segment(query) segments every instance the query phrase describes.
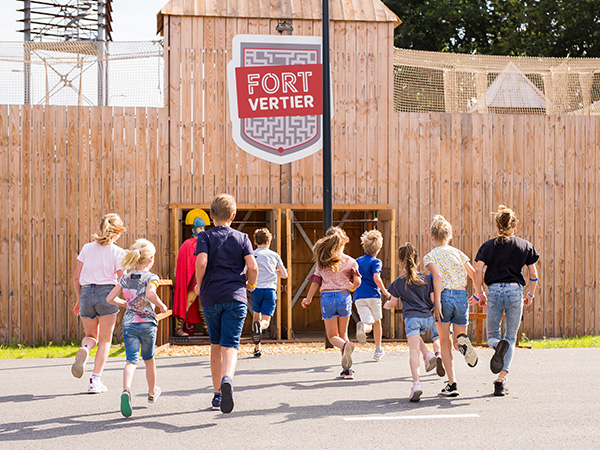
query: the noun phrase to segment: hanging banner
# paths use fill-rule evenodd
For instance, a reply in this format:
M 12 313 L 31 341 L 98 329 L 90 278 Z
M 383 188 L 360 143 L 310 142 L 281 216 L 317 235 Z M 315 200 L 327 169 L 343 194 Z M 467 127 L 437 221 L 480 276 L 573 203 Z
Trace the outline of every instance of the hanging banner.
M 232 59 L 228 65 L 228 82 L 230 109 L 234 142 L 242 149 L 252 155 L 271 162 L 282 164 L 301 159 L 322 149 L 322 105 L 323 99 L 321 38 L 309 36 L 237 35 L 233 39 Z

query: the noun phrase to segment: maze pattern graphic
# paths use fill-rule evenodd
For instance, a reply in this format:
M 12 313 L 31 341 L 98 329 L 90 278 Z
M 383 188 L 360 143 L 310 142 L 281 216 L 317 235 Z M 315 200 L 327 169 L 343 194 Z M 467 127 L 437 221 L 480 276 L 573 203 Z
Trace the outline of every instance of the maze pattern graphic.
M 259 144 L 261 149 L 275 151 L 281 153 L 293 148 L 299 151 L 320 135 L 318 116 L 285 116 L 283 117 L 253 118 L 242 120 L 242 131 L 255 145 Z M 269 48 L 243 48 L 243 66 L 287 65 L 306 64 L 318 64 L 318 52 L 314 50 L 286 48 L 279 49 Z

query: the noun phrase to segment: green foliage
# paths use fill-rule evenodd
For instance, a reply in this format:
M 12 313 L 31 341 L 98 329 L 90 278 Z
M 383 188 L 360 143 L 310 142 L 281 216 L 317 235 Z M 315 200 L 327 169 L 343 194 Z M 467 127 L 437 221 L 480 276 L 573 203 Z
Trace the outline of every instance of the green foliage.
M 395 29 L 395 46 L 408 49 L 477 54 L 490 54 L 514 56 L 575 57 L 600 57 L 600 0 L 418 0 L 382 0 L 404 22 Z
M 0 345 L 0 359 L 19 359 L 42 358 L 73 358 L 79 348 L 79 344 L 75 344 L 71 342 L 66 342 L 61 345 L 50 344 L 30 347 L 19 344 L 13 342 L 9 345 Z M 112 345 L 109 357 L 125 356 L 125 351 L 123 346 L 119 345 Z M 89 353 L 93 357 L 96 352 L 95 348 Z
M 600 336 L 586 336 L 567 338 L 548 338 L 544 337 L 539 340 L 532 340 L 523 334 L 519 344 L 526 346 L 536 349 L 572 348 L 583 348 L 600 347 Z

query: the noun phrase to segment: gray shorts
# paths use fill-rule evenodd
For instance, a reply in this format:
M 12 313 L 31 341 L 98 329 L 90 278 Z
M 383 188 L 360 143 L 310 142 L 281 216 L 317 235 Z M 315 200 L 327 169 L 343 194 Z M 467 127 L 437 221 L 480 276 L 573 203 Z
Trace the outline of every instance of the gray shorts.
M 105 300 L 115 286 L 113 285 L 100 285 L 91 284 L 81 286 L 80 301 L 80 317 L 85 318 L 94 319 L 97 317 L 112 315 L 116 315 L 119 310 L 118 306 L 110 304 Z

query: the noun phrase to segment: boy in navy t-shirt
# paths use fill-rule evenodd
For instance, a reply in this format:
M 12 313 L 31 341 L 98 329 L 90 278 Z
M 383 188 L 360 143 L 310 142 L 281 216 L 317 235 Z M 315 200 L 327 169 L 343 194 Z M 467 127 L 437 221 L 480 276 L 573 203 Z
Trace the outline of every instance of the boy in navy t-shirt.
M 366 254 L 357 259 L 360 274 L 362 278 L 362 284 L 355 290 L 353 299 L 361 321 L 357 323 L 357 340 L 363 344 L 366 342 L 366 334 L 373 330 L 376 347 L 374 355 L 374 359 L 377 361 L 381 359 L 385 353 L 382 344 L 382 328 L 381 324 L 382 314 L 381 292 L 387 297 L 390 296 L 381 279 L 382 262 L 376 257 L 381 249 L 383 242 L 382 234 L 377 230 L 372 230 L 363 233 L 361 237 L 361 243 Z
M 236 203 L 234 198 L 227 194 L 220 194 L 211 201 L 210 214 L 215 227 L 200 233 L 197 239 L 196 258 L 196 293 L 200 295 L 201 303 L 209 333 L 211 348 L 211 371 L 214 393 L 212 404 L 213 409 L 219 409 L 224 413 L 230 413 L 234 407 L 232 379 L 235 371 L 241 334 L 247 310 L 247 290 L 252 291 L 256 286 L 258 270 L 251 243 L 247 235 L 229 227 L 236 214 Z M 248 282 L 245 274 L 247 265 Z

